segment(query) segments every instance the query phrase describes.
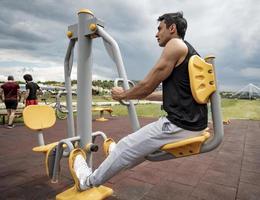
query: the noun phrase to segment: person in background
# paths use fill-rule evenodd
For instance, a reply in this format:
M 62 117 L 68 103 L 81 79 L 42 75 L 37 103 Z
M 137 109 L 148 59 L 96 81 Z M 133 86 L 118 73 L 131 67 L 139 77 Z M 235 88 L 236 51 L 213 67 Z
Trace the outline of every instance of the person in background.
M 32 105 L 36 105 L 38 104 L 37 95 L 37 91 L 42 92 L 41 89 L 37 83 L 33 82 L 33 79 L 31 75 L 29 74 L 25 74 L 23 77 L 26 82 L 26 92 L 24 97 L 25 105 L 25 106 Z
M 18 100 L 20 91 L 18 90 L 20 89 L 19 84 L 14 81 L 14 77 L 10 75 L 7 79 L 7 80 L 9 80 L 2 85 L 1 84 L 0 95 L 5 104 L 7 110 L 7 114 L 8 122 L 7 128 L 13 128 L 14 126 L 13 122 L 15 117 L 15 113 L 18 105 Z

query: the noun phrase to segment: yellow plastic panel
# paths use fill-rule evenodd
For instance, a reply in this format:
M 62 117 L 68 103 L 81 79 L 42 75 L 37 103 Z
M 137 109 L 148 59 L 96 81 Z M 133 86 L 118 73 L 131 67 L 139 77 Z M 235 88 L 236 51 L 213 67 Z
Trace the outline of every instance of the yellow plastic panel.
M 78 191 L 75 186 L 61 193 L 56 196 L 56 200 L 102 200 L 112 195 L 113 194 L 113 190 L 110 188 L 103 186 L 95 187 L 85 191 Z
M 106 157 L 109 155 L 109 147 L 111 144 L 112 143 L 115 141 L 111 138 L 107 138 L 103 143 L 103 150 Z
M 38 152 L 45 153 L 54 146 L 57 146 L 58 144 L 58 142 L 53 142 L 55 143 L 52 143 L 45 145 L 35 147 L 32 149 L 34 152 Z
M 23 117 L 25 125 L 29 128 L 33 130 L 39 130 L 51 127 L 55 124 L 56 120 L 55 112 L 53 108 L 49 106 L 45 105 L 31 105 L 26 107 L 25 107 L 23 111 Z
M 203 142 L 204 142 L 210 137 L 210 133 L 206 132 L 205 131 L 202 135 L 195 137 L 190 138 L 180 141 L 172 143 L 167 144 L 162 147 L 161 150 L 165 151 L 169 153 L 170 153 L 176 157 L 181 157 L 196 154 L 200 153 L 200 149 Z
M 189 63 L 189 75 L 191 88 L 192 94 L 197 103 L 203 104 L 207 103 L 210 95 L 215 91 L 216 91 L 215 78 L 213 67 L 213 65 L 206 62 L 203 59 L 196 55 L 195 55 L 190 58 Z

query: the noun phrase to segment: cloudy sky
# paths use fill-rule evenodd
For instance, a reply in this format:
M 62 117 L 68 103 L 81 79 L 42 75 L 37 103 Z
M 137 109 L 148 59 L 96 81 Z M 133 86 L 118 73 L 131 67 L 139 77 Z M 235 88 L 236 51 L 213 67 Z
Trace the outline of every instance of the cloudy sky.
M 217 74 L 221 90 L 236 90 L 250 83 L 260 86 L 260 30 L 260 4 L 259 0 L 155 0 L 77 0 L 0 0 L 0 80 L 4 81 L 9 74 L 14 75 L 17 80 L 22 80 L 23 73 L 31 73 L 36 81 L 45 81 L 49 80 L 64 81 L 63 74 L 63 64 L 68 42 L 66 32 L 69 25 L 77 23 L 77 12 L 84 7 L 92 10 L 96 17 L 104 21 L 106 31 L 110 33 L 119 44 L 129 79 L 139 80 L 143 78 L 159 57 L 162 49 L 158 45 L 155 38 L 156 31 L 158 24 L 156 20 L 161 15 L 167 12 L 183 11 L 188 23 L 188 28 L 185 39 L 191 43 L 203 57 L 209 54 L 214 54 L 216 58 Z M 93 79 L 113 79 L 117 77 L 116 67 L 107 54 L 100 38 L 94 40 L 94 48 L 93 52 L 94 62 Z M 76 79 L 76 58 L 73 69 L 72 79 Z

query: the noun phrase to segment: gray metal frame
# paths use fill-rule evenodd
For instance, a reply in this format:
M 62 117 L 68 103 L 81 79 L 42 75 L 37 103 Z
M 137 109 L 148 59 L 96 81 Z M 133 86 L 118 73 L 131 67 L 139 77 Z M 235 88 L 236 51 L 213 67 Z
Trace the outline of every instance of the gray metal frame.
M 102 37 L 104 44 L 108 53 L 112 59 L 115 63 L 117 67 L 117 72 L 118 70 L 119 77 L 123 79 L 123 87 L 125 90 L 129 89 L 128 79 L 127 76 L 125 68 L 123 62 L 121 54 L 119 47 L 117 43 L 102 27 L 98 26 L 98 32 L 97 30 L 98 35 Z M 140 126 L 136 112 L 134 105 L 132 101 L 129 101 L 129 103 L 127 106 L 129 116 L 133 130 L 133 131 L 137 131 L 140 127 Z
M 71 25 L 67 30 L 71 32 L 70 41 L 67 51 L 64 63 L 65 82 L 67 93 L 67 105 L 69 117 L 68 118 L 68 134 L 69 138 L 60 141 L 57 147 L 53 173 L 53 182 L 56 182 L 58 177 L 59 162 L 62 156 L 67 156 L 70 151 L 74 148 L 72 143 L 78 141 L 81 148 L 86 148 L 86 146 L 94 141 L 97 136 L 101 136 L 104 140 L 108 137 L 102 132 L 98 132 L 92 133 L 92 67 L 93 63 L 92 52 L 92 42 L 93 38 L 100 36 L 103 40 L 106 50 L 116 65 L 119 77 L 123 79 L 123 85 L 124 89 L 129 89 L 129 85 L 119 47 L 116 41 L 104 30 L 102 22 L 96 18 L 94 16 L 91 12 L 87 10 L 78 12 L 78 24 Z M 224 134 L 220 106 L 220 100 L 218 90 L 217 90 L 210 96 L 214 133 L 214 137 L 203 145 L 201 151 L 202 153 L 212 150 L 218 146 L 222 140 Z M 75 133 L 73 115 L 72 104 L 71 83 L 70 76 L 73 63 L 73 52 L 76 41 L 78 42 L 78 46 L 77 91 L 77 136 L 75 137 Z M 129 101 L 126 105 L 127 106 L 130 119 L 133 131 L 137 131 L 140 127 L 133 101 Z M 165 152 L 162 152 L 158 154 L 152 154 L 147 157 L 148 160 L 155 161 L 170 159 L 175 157 Z M 87 161 L 88 165 L 92 167 L 91 151 L 88 152 Z M 63 151 L 63 144 L 68 145 L 64 153 Z M 209 62 L 214 63 L 213 59 L 209 59 Z M 94 29 L 90 28 L 90 25 L 94 25 Z
M 71 82 L 70 77 L 73 59 L 73 51 L 76 41 L 78 42 L 78 51 L 77 88 L 77 133 L 80 137 L 80 145 L 82 149 L 91 141 L 92 125 L 92 114 L 91 110 L 92 106 L 92 88 L 91 90 L 92 82 L 92 67 L 93 63 L 92 54 L 92 39 L 89 35 L 96 34 L 102 38 L 107 51 L 110 56 L 116 65 L 119 77 L 123 79 L 123 85 L 124 89 L 129 89 L 128 81 L 126 73 L 120 51 L 119 47 L 116 41 L 104 30 L 102 22 L 96 18 L 90 13 L 86 12 L 79 12 L 78 17 L 78 24 L 75 24 L 68 27 L 68 31 L 72 33 L 64 64 L 65 79 L 65 83 L 67 92 L 67 104 L 69 117 L 68 118 L 68 125 L 70 134 L 69 137 L 73 137 L 75 135 L 74 130 L 73 112 L 72 111 Z M 132 126 L 134 131 L 138 130 L 140 127 L 136 112 L 133 104 L 130 100 L 127 106 Z M 94 31 L 88 28 L 91 24 L 95 24 L 98 28 Z
M 102 132 L 98 132 L 92 133 L 92 67 L 93 63 L 92 52 L 92 40 L 99 35 L 103 40 L 105 46 L 108 53 L 116 64 L 119 78 L 123 79 L 123 85 L 124 89 L 129 89 L 128 80 L 119 48 L 116 42 L 103 28 L 103 24 L 101 21 L 94 17 L 92 13 L 83 10 L 78 13 L 78 24 L 75 24 L 68 27 L 68 31 L 71 33 L 70 40 L 64 62 L 64 69 L 65 83 L 67 95 L 66 99 L 68 111 L 68 116 L 67 120 L 68 128 L 68 138 L 60 141 L 57 146 L 53 172 L 52 182 L 58 182 L 58 171 L 60 164 L 60 159 L 64 156 L 68 156 L 69 152 L 74 149 L 73 144 L 78 140 L 80 148 L 86 148 L 86 146 L 94 141 L 97 136 L 101 136 L 104 140 L 108 137 Z M 77 136 L 75 136 L 72 102 L 71 79 L 70 79 L 73 62 L 73 54 L 76 41 L 78 44 L 77 88 Z M 134 105 L 130 100 L 127 106 L 132 126 L 134 131 L 138 130 L 140 127 Z M 90 167 L 92 167 L 92 154 L 89 150 L 87 158 L 87 162 Z M 90 30 L 89 26 L 94 24 L 97 26 L 96 30 Z M 63 150 L 63 144 L 67 144 L 67 148 Z M 91 35 L 97 34 L 92 39 Z
M 215 149 L 221 142 L 224 136 L 224 132 L 222 116 L 221 111 L 221 102 L 219 93 L 218 89 L 218 85 L 216 75 L 215 64 L 214 60 L 216 58 L 212 56 L 212 57 L 207 58 L 206 61 L 207 62 L 213 65 L 214 72 L 215 76 L 215 83 L 217 90 L 210 96 L 212 120 L 213 123 L 214 137 L 212 137 L 212 139 L 202 145 L 201 152 L 202 153 L 210 151 L 213 149 Z
M 68 137 L 74 137 L 75 135 L 75 131 L 73 114 L 72 99 L 71 80 L 71 74 L 73 63 L 74 48 L 76 41 L 75 39 L 71 39 L 67 50 L 64 62 L 64 71 L 65 83 L 65 87 L 67 92 L 66 99 L 66 106 L 68 111 L 67 124 L 67 133 Z

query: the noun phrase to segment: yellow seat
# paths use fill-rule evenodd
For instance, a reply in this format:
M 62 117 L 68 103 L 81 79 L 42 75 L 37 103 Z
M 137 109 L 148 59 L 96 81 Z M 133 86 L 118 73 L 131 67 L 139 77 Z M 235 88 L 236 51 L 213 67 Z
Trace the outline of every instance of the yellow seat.
M 32 105 L 25 107 L 23 111 L 23 117 L 25 125 L 29 128 L 33 130 L 41 130 L 43 129 L 52 127 L 55 124 L 56 120 L 55 112 L 53 108 L 49 106 L 45 105 Z
M 198 136 L 190 138 L 180 141 L 172 143 L 167 144 L 160 148 L 164 151 L 170 153 L 176 157 L 181 157 L 196 154 L 200 153 L 200 149 L 202 144 L 210 137 L 210 133 L 209 132 L 205 132 Z
M 26 107 L 25 107 L 23 111 L 23 117 L 25 125 L 30 129 L 40 131 L 37 133 L 41 132 L 41 130 L 52 127 L 55 124 L 56 120 L 55 112 L 53 108 L 49 106 L 45 105 L 31 105 Z M 50 144 L 38 146 L 33 148 L 34 153 L 35 152 L 38 152 L 47 153 L 49 149 L 53 148 L 54 145 L 55 147 L 58 143 L 59 142 L 55 142 Z

